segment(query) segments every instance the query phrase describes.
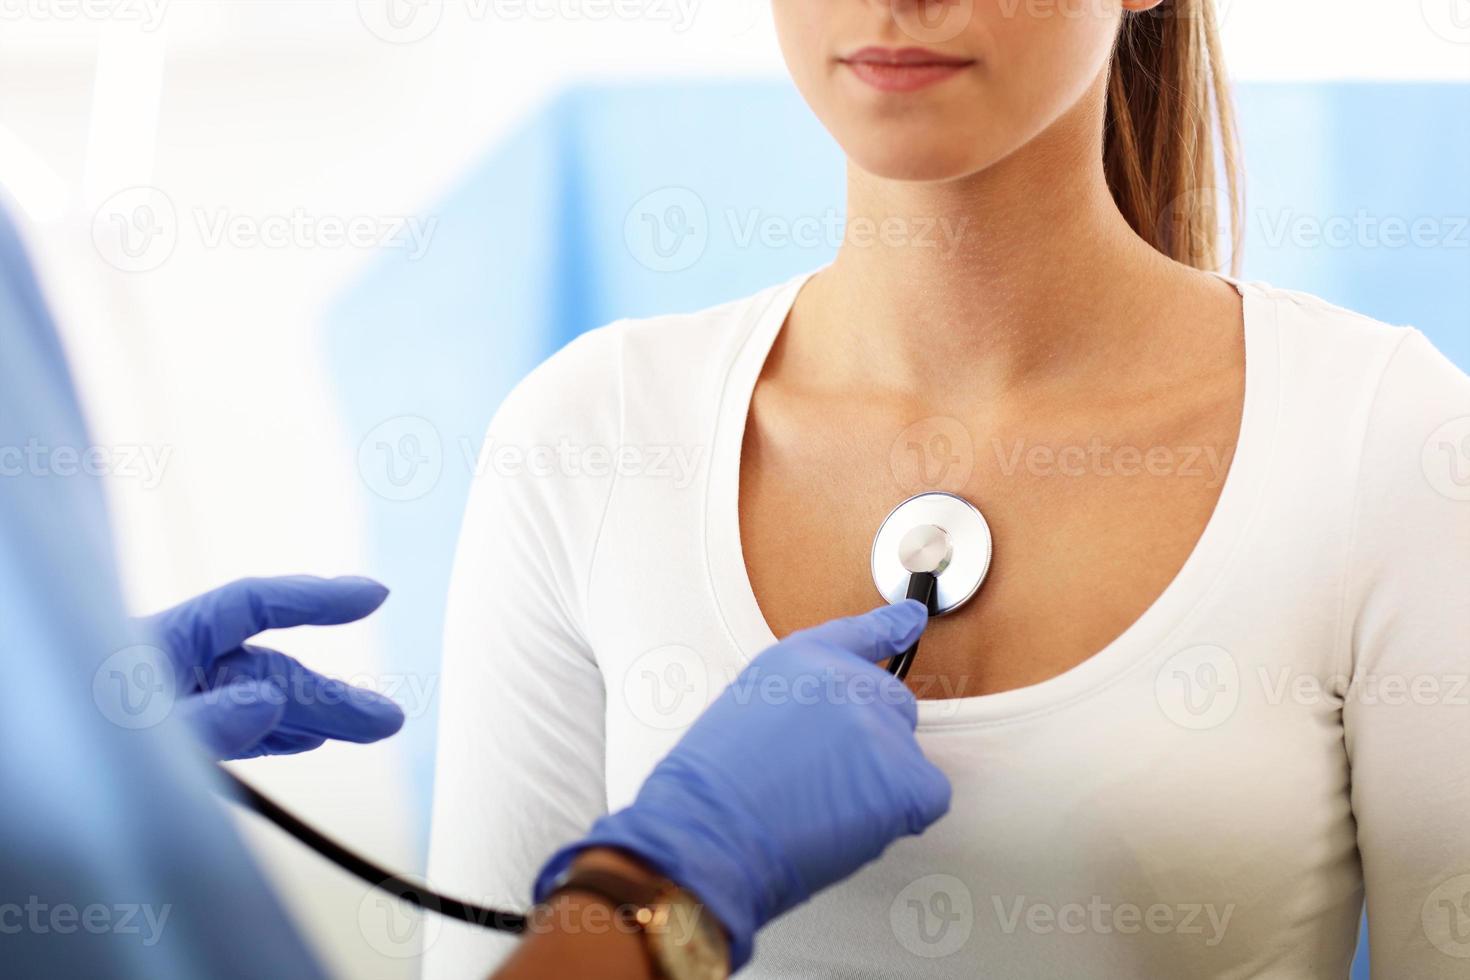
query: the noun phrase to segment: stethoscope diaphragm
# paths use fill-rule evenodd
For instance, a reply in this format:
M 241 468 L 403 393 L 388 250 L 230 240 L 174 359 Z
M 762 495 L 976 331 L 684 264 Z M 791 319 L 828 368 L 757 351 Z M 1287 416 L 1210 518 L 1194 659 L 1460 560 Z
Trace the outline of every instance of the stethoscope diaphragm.
M 882 523 L 874 539 L 870 561 L 873 580 L 880 594 L 890 603 L 902 602 L 907 596 L 913 575 L 928 572 L 936 577 L 934 615 L 944 615 L 963 606 L 978 593 L 988 573 L 993 553 L 990 526 L 977 508 L 962 497 L 950 493 L 934 491 L 913 496 L 896 506 Z
M 924 603 L 931 618 L 959 609 L 978 592 L 989 571 L 993 544 L 988 524 L 978 509 L 958 495 L 938 491 L 919 494 L 899 504 L 885 519 L 875 537 L 870 562 L 873 579 L 881 595 L 891 604 L 911 599 Z M 901 680 L 906 679 L 918 653 L 917 640 L 910 648 L 891 658 L 887 670 Z

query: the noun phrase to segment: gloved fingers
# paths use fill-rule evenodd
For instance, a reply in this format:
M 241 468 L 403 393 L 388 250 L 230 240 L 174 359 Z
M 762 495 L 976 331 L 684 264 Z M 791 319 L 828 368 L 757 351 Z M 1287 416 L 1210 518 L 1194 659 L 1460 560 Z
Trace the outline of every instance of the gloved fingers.
M 907 770 L 913 793 L 913 804 L 910 816 L 909 834 L 920 834 L 949 811 L 952 800 L 952 786 L 947 776 L 927 759 L 915 745 L 915 761 Z
M 871 663 L 876 663 L 901 653 L 917 641 L 927 624 L 928 616 L 926 608 L 916 600 L 906 600 L 900 603 L 882 606 L 866 614 L 833 620 L 793 635 L 788 640 L 816 642 L 846 650 Z
M 192 655 L 192 664 L 208 663 L 211 658 L 235 649 L 249 638 L 265 630 L 306 625 L 336 625 L 360 620 L 378 608 L 389 594 L 386 587 L 370 579 L 353 576 L 326 579 L 309 576 L 240 579 L 149 618 L 147 622 L 171 644 L 176 652 Z
M 890 674 L 884 673 L 880 679 L 879 702 L 895 709 L 904 726 L 906 735 L 911 735 L 918 727 L 918 703 L 916 697 L 903 681 Z
M 213 758 L 220 759 L 248 758 L 257 753 L 253 751 L 273 730 L 285 714 L 285 704 L 280 691 L 270 682 L 247 678 L 241 678 L 223 687 L 184 699 L 179 706 L 181 715 Z
M 311 670 L 292 657 L 271 649 L 247 645 L 218 659 L 210 670 L 211 686 L 245 677 L 271 681 L 282 693 L 284 713 L 278 728 L 282 734 L 328 738 L 359 743 L 373 742 L 395 734 L 403 725 L 405 718 L 402 708 L 384 695 L 328 677 Z
M 298 754 L 316 749 L 325 743 L 326 739 L 320 736 L 290 735 L 277 731 L 266 737 L 257 747 L 257 754 L 274 756 Z

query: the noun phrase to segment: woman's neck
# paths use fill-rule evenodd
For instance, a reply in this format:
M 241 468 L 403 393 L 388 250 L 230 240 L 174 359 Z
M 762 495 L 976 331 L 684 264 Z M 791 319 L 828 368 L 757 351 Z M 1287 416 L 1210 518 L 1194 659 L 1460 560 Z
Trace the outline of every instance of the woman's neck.
M 1150 342 L 1145 332 L 1184 271 L 1138 238 L 1118 211 L 1105 180 L 1096 106 L 1085 101 L 1014 155 L 976 175 L 940 184 L 883 180 L 853 169 L 849 176 L 847 235 L 835 263 L 812 281 L 799 299 L 780 356 L 798 366 L 814 386 L 877 386 L 895 391 L 934 390 L 946 382 L 993 391 L 1095 373 Z

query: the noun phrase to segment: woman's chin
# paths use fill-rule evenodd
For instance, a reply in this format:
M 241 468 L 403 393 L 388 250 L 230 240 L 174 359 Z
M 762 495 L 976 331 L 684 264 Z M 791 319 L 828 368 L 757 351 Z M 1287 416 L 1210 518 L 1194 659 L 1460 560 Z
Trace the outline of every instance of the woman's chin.
M 952 138 L 925 144 L 896 139 L 855 151 L 848 149 L 848 158 L 857 168 L 870 175 L 887 180 L 910 182 L 945 182 L 965 177 L 985 168 L 986 162 L 974 147 Z

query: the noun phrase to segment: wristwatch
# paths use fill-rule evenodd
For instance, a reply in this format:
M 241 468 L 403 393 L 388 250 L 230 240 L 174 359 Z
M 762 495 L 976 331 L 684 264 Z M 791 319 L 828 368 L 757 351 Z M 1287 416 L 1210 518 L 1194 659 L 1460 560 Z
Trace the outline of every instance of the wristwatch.
M 602 868 L 578 868 L 573 866 L 553 884 L 546 901 L 569 892 L 596 896 L 610 902 L 618 919 L 626 928 L 640 933 L 656 977 L 660 980 L 725 980 L 729 974 L 729 947 L 725 934 L 710 912 L 687 892 L 668 879 L 640 877 Z

